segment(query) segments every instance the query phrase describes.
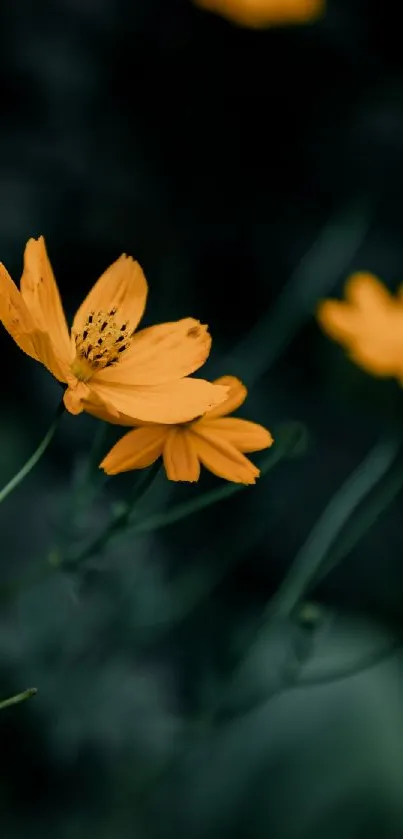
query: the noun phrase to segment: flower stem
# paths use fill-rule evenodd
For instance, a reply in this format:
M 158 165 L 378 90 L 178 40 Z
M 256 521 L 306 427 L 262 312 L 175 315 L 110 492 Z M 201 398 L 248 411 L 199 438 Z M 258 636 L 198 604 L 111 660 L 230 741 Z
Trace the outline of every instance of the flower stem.
M 226 499 L 245 489 L 247 485 L 230 483 L 177 505 L 165 512 L 154 514 L 148 518 L 133 524 L 130 529 L 133 534 L 142 534 L 156 531 L 171 525 L 222 500 Z M 305 446 L 306 436 L 305 426 L 298 422 L 290 422 L 281 427 L 279 435 L 276 435 L 276 442 L 261 465 L 260 469 L 261 477 L 268 472 L 284 458 L 295 456 Z
M 59 567 L 66 569 L 74 567 L 99 552 L 114 536 L 117 532 L 121 532 L 124 528 L 130 527 L 130 535 L 139 535 L 156 531 L 171 525 L 222 500 L 230 497 L 246 487 L 241 484 L 228 484 L 206 493 L 196 498 L 177 505 L 165 512 L 153 514 L 147 518 L 131 523 L 130 519 L 137 501 L 145 492 L 153 481 L 160 469 L 158 461 L 144 476 L 143 480 L 136 484 L 134 495 L 129 503 L 111 520 L 103 531 L 78 555 L 58 562 Z M 268 473 L 282 458 L 297 456 L 304 450 L 306 443 L 306 429 L 300 422 L 290 422 L 283 425 L 276 436 L 276 442 L 261 467 L 261 475 Z
M 246 381 L 249 387 L 256 383 L 280 357 L 304 321 L 311 317 L 319 299 L 325 296 L 339 278 L 344 275 L 367 235 L 373 218 L 374 208 L 366 195 L 352 197 L 350 202 L 339 209 L 324 225 L 316 239 L 297 265 L 277 300 L 269 310 L 226 358 L 222 366 L 226 369 L 236 369 L 238 376 Z
M 19 485 L 35 466 L 39 461 L 47 449 L 52 440 L 58 425 L 60 419 L 64 411 L 64 405 L 62 400 L 57 410 L 55 418 L 43 439 L 36 450 L 33 454 L 19 471 L 0 491 L 0 503 L 2 503 Z
M 125 504 L 123 508 L 115 515 L 100 534 L 86 547 L 78 554 L 74 557 L 63 560 L 59 563 L 59 567 L 66 569 L 77 566 L 82 562 L 101 551 L 117 533 L 125 529 L 128 523 L 136 503 L 145 493 L 150 487 L 160 470 L 161 466 L 160 462 L 157 462 L 147 470 L 136 484 L 134 491 L 129 503 Z
M 377 486 L 375 491 L 363 506 L 352 517 L 346 528 L 329 552 L 325 562 L 321 567 L 313 583 L 315 585 L 327 576 L 336 566 L 340 564 L 355 547 L 361 539 L 381 516 L 385 509 L 392 503 L 403 487 L 403 478 L 402 459 L 400 455 L 385 476 L 385 480 Z
M 284 619 L 290 616 L 303 598 L 307 590 L 317 578 L 326 562 L 330 550 L 341 532 L 365 497 L 370 493 L 387 472 L 401 449 L 401 438 L 388 436 L 379 441 L 334 495 L 314 527 L 295 559 L 277 594 L 270 603 L 265 616 L 265 623 L 273 618 Z
M 37 688 L 30 688 L 5 700 L 0 701 L 0 710 L 2 710 L 20 703 L 34 696 L 37 692 Z

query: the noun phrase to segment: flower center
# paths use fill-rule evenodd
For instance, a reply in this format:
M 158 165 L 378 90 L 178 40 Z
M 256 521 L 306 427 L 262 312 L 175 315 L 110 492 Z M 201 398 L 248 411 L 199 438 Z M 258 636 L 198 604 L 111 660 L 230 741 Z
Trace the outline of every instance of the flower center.
M 76 355 L 72 365 L 72 373 L 81 381 L 88 381 L 94 373 L 116 364 L 124 352 L 129 348 L 131 341 L 131 332 L 126 322 L 119 324 L 114 319 L 117 312 L 115 307 L 108 312 L 101 311 L 89 313 L 82 332 L 75 335 Z

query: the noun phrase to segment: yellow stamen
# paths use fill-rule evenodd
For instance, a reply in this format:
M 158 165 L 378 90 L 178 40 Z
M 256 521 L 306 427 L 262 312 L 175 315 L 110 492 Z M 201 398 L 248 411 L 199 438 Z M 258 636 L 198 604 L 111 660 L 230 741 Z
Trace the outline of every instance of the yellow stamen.
M 75 335 L 76 355 L 71 368 L 74 375 L 81 381 L 88 381 L 95 372 L 116 364 L 124 353 L 129 348 L 131 341 L 131 331 L 126 323 L 117 324 L 114 318 L 118 310 L 114 308 L 107 313 L 103 311 L 93 312 L 88 315 L 84 328 L 81 332 Z

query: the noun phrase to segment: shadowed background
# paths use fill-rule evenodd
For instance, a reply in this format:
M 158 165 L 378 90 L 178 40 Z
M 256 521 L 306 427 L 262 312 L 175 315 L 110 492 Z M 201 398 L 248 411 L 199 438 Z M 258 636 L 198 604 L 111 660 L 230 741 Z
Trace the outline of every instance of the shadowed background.
M 402 784 L 403 771 L 400 633 L 403 580 L 400 486 L 403 482 L 402 395 L 396 385 L 367 377 L 320 333 L 313 316 L 318 298 L 339 294 L 349 271 L 362 268 L 378 274 L 392 290 L 402 281 L 403 83 L 400 35 L 392 2 L 329 0 L 327 17 L 315 25 L 249 32 L 195 8 L 189 0 L 59 0 L 1 3 L 0 259 L 18 280 L 26 239 L 43 233 L 69 318 L 99 274 L 124 251 L 141 261 L 151 288 L 144 325 L 191 315 L 209 324 L 215 342 L 205 375 L 241 375 L 251 392 L 241 415 L 269 426 L 275 437 L 283 422 L 297 420 L 306 426 L 307 442 L 299 456 L 282 461 L 257 484 L 176 525 L 144 536 L 124 535 L 81 569 L 67 573 L 51 572 L 35 586 L 23 583 L 56 543 L 79 543 L 97 532 L 111 506 L 125 498 L 136 477 L 123 475 L 101 486 L 92 502 L 70 514 L 69 495 L 80 488 L 84 459 L 100 427 L 92 418 L 66 416 L 44 460 L 1 509 L 0 699 L 34 684 L 39 692 L 35 699 L 0 713 L 0 826 L 5 839 L 52 835 L 62 839 L 186 838 L 366 839 L 403 837 Z M 327 504 L 384 434 L 386 441 L 362 470 L 372 489 L 359 510 L 363 538 L 345 542 L 327 560 L 344 559 L 308 596 L 316 602 L 299 620 L 281 622 L 265 634 L 256 633 L 264 611 Z M 15 473 L 46 432 L 61 396 L 60 387 L 42 367 L 23 355 L 3 329 L 0 335 L 2 361 L 0 471 L 1 486 Z M 220 485 L 208 474 L 195 486 L 169 484 L 161 473 L 138 509 L 142 517 Z M 336 503 L 339 513 L 350 497 L 342 492 Z

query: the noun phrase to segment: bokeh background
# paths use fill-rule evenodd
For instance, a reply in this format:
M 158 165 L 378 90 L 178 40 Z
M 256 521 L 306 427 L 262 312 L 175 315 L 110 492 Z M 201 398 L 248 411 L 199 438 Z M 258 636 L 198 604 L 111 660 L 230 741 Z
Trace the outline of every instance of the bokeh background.
M 17 280 L 26 240 L 43 232 L 69 317 L 99 274 L 124 250 L 142 263 L 151 288 L 145 324 L 192 315 L 209 324 L 215 341 L 206 375 L 236 374 L 251 388 L 243 414 L 281 435 L 284 423 L 297 421 L 305 426 L 304 444 L 253 486 L 175 525 L 139 537 L 126 532 L 82 568 L 40 574 L 54 546 L 82 544 L 98 532 L 109 512 L 126 499 L 136 478 L 127 474 L 104 484 L 94 468 L 94 494 L 86 487 L 86 456 L 109 444 L 92 418 L 65 416 L 52 446 L 35 471 L 1 507 L 0 699 L 35 684 L 37 697 L 0 713 L 0 828 L 3 839 L 52 836 L 62 839 L 223 839 L 380 839 L 403 838 L 403 709 L 401 637 L 402 573 L 403 398 L 397 385 L 373 379 L 356 368 L 321 334 L 313 316 L 318 299 L 339 294 L 350 270 L 371 269 L 393 290 L 403 279 L 403 68 L 400 30 L 393 2 L 329 0 L 326 17 L 312 25 L 248 31 L 194 7 L 191 0 L 6 0 L 1 4 L 0 257 Z M 1 336 L 0 480 L 3 486 L 31 453 L 49 426 L 60 398 L 60 387 L 40 365 L 23 356 L 3 329 Z M 314 581 L 293 618 L 265 623 L 266 608 L 308 540 L 308 550 L 329 572 Z M 171 486 L 160 473 L 138 509 L 140 519 L 219 486 L 209 474 L 196 486 Z

